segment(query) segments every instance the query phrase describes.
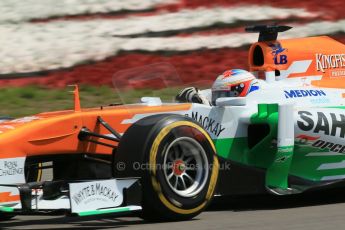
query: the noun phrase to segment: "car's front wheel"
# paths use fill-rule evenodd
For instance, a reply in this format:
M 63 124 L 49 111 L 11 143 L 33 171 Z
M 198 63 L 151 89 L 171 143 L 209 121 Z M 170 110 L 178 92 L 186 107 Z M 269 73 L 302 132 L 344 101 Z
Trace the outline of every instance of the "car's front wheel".
M 186 117 L 175 115 L 159 115 L 142 119 L 130 127 L 125 133 L 120 142 L 115 158 L 123 161 L 130 165 L 138 164 L 135 161 L 141 162 L 141 166 L 137 165 L 138 170 L 141 170 L 141 174 L 143 187 L 143 218 L 150 220 L 184 220 L 189 219 L 197 215 L 206 208 L 213 196 L 218 176 L 219 165 L 212 140 L 204 129 L 198 124 Z

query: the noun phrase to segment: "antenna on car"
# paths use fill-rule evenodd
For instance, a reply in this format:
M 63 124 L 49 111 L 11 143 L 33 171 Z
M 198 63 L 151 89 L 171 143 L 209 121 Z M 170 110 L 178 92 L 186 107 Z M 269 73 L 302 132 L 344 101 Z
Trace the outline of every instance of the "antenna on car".
M 292 28 L 293 27 L 282 25 L 255 25 L 253 26 L 249 26 L 245 28 L 246 33 L 247 32 L 254 33 L 259 33 L 259 37 L 258 40 L 259 42 L 266 41 L 272 41 L 277 40 L 278 34 L 280 32 L 284 32 Z
M 79 94 L 79 90 L 78 85 L 69 85 L 70 87 L 74 87 L 74 89 L 75 90 L 71 91 L 74 95 L 74 111 L 76 112 L 80 112 L 81 110 L 80 101 Z

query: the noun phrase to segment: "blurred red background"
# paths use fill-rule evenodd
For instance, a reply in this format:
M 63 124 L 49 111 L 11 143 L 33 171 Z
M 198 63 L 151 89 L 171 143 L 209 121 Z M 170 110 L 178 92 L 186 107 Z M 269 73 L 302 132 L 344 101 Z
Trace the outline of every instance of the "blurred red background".
M 213 0 L 144 0 L 112 1 L 73 1 L 73 4 L 67 0 L 60 1 L 44 0 L 17 1 L 3 0 L 0 4 L 0 11 L 4 11 L 0 17 L 1 28 L 0 75 L 0 86 L 16 86 L 35 84 L 51 87 L 64 87 L 70 84 L 112 85 L 113 80 L 124 86 L 128 81 L 125 75 L 116 75 L 117 71 L 158 63 L 167 63 L 175 67 L 179 80 L 174 83 L 183 85 L 203 84 L 207 85 L 220 73 L 229 68 L 247 68 L 247 51 L 251 42 L 256 42 L 257 34 L 244 35 L 244 27 L 248 25 L 269 23 L 287 24 L 295 28 L 286 33 L 295 36 L 329 35 L 345 43 L 345 16 L 343 12 L 345 1 L 341 0 L 287 1 L 280 0 L 272 1 L 247 0 L 241 1 Z M 160 83 L 147 80 L 137 82 L 134 86 L 138 88 L 147 87 L 163 87 Z

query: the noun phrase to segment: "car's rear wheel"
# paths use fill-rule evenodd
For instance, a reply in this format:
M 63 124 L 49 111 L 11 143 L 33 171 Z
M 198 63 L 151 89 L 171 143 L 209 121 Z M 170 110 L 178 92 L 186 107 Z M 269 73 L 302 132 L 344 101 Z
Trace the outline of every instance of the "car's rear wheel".
M 145 118 L 132 125 L 125 133 L 120 142 L 118 150 L 115 156 L 116 162 L 124 161 L 128 167 L 136 166 L 136 169 L 128 169 L 129 174 L 138 175 L 142 178 L 143 196 L 143 216 L 145 219 L 158 221 L 183 220 L 190 219 L 203 211 L 212 199 L 216 184 L 218 175 L 219 166 L 213 143 L 206 131 L 196 123 L 187 117 L 175 115 L 158 115 Z M 137 171 L 141 171 L 139 175 Z

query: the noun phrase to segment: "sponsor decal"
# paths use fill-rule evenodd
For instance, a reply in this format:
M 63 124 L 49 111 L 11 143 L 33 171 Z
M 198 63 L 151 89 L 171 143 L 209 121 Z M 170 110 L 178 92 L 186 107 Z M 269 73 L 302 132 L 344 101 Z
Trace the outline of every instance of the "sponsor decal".
M 117 181 L 114 179 L 108 179 L 110 180 L 94 181 L 77 183 L 73 183 L 69 184 L 70 190 L 70 196 L 72 212 L 76 212 L 92 210 L 96 210 L 101 208 L 116 207 L 122 204 L 123 200 L 122 190 L 118 189 Z
M 278 147 L 278 152 L 283 153 L 289 153 L 293 152 L 293 147 Z
M 325 104 L 330 103 L 330 99 L 326 97 L 317 97 L 319 98 L 314 98 L 310 99 L 310 102 L 313 104 Z
M 19 181 L 15 179 L 22 178 L 24 178 L 24 166 L 25 158 L 20 158 L 13 158 L 1 159 L 0 162 L 0 181 L 5 183 L 9 183 L 12 184 L 12 182 L 23 182 L 23 180 L 19 179 Z
M 323 150 L 328 150 L 334 152 L 340 153 L 344 153 L 345 151 L 345 145 L 338 144 L 331 142 L 322 140 L 318 140 L 312 144 L 312 146 Z
M 345 69 L 341 69 L 343 70 L 333 71 L 331 71 L 331 77 L 341 77 L 345 76 Z
M 314 141 L 319 139 L 321 137 L 319 136 L 316 137 L 312 136 L 305 135 L 301 134 L 303 135 L 299 135 L 296 137 L 297 141 L 296 143 L 299 144 L 304 145 L 309 144 Z
M 20 157 L 16 158 L 12 158 L 0 159 L 0 183 L 5 185 L 6 184 L 10 185 L 18 183 L 25 183 L 24 167 L 25 161 L 25 157 Z M 14 187 L 0 186 L 0 204 L 10 204 L 14 205 L 18 204 L 20 199 L 19 195 L 19 191 L 18 188 Z
M 90 200 L 96 199 L 100 199 L 105 201 L 110 200 L 114 202 L 118 196 L 117 192 L 113 190 L 113 188 L 107 186 L 96 182 L 97 183 L 86 185 L 88 186 L 83 187 L 77 192 L 72 196 L 72 198 L 76 204 L 79 204 L 83 202 L 86 203 L 90 202 Z
M 345 137 L 345 115 L 343 114 L 327 113 L 322 112 L 318 112 L 315 114 L 310 113 L 312 112 L 306 111 L 299 111 L 298 113 L 299 117 L 297 121 L 297 124 L 300 129 L 304 131 L 311 131 L 315 133 L 322 133 L 326 135 L 335 136 L 343 138 Z M 330 117 L 331 119 L 328 118 Z
M 274 43 L 270 43 L 269 46 L 272 50 L 272 52 L 271 52 L 273 56 L 274 64 L 278 65 L 285 64 L 288 62 L 287 55 L 283 54 L 282 53 L 287 50 L 286 49 L 282 47 L 280 43 L 278 42 Z
M 24 173 L 24 168 L 23 166 L 18 164 L 18 161 L 14 160 L 5 160 L 0 163 L 2 163 L 0 166 L 0 177 L 7 176 L 19 175 L 23 175 Z
M 322 90 L 284 90 L 285 96 L 285 98 L 289 98 L 306 97 L 312 97 L 327 96 L 325 92 Z
M 325 69 L 334 68 L 338 68 L 345 67 L 345 54 L 332 54 L 328 55 L 322 54 L 315 54 L 316 64 L 317 71 L 325 72 Z
M 225 129 L 220 123 L 213 119 L 207 116 L 204 116 L 200 114 L 197 112 L 192 112 L 192 114 L 191 118 L 196 121 L 200 123 L 204 128 L 204 129 L 218 137 Z M 188 114 L 185 115 L 188 116 Z

